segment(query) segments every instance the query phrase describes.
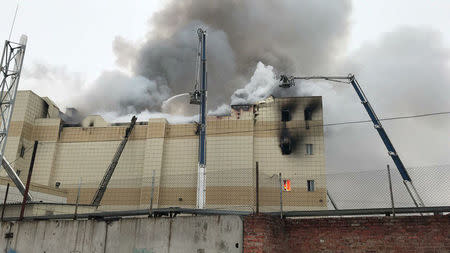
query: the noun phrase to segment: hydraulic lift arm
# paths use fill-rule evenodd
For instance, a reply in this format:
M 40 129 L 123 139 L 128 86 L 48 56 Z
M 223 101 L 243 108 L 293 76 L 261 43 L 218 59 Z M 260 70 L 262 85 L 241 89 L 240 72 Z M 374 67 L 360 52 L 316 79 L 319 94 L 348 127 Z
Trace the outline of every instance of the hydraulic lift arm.
M 296 77 L 290 76 L 290 77 L 283 75 L 281 77 L 281 82 L 282 82 L 279 86 L 283 88 L 288 88 L 295 85 L 295 79 L 312 80 L 325 80 L 337 82 L 350 83 L 354 89 L 374 125 L 374 127 L 377 131 L 386 147 L 399 172 L 402 177 L 404 184 L 414 203 L 417 207 L 421 206 L 425 206 L 420 196 L 415 188 L 409 175 L 405 167 L 393 145 L 389 138 L 380 121 L 368 100 L 358 82 L 353 74 L 349 74 L 348 76 L 314 76 Z
M 105 192 L 107 188 L 107 186 L 111 178 L 118 163 L 120 157 L 123 151 L 131 133 L 135 125 L 137 119 L 134 115 L 131 120 L 130 126 L 126 129 L 125 135 L 123 139 L 119 145 L 113 158 L 105 173 L 105 174 L 92 201 L 93 206 L 94 205 L 100 205 L 102 199 Z

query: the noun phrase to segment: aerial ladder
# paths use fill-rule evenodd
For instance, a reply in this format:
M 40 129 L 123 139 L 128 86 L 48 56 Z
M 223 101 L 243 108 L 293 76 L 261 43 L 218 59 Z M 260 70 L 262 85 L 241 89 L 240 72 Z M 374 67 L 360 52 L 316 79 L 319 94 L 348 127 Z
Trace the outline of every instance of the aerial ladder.
M 398 154 L 388 136 L 375 112 L 372 107 L 358 82 L 353 74 L 349 74 L 348 76 L 303 76 L 299 77 L 291 76 L 281 75 L 280 80 L 281 82 L 279 86 L 283 88 L 287 88 L 291 87 L 295 85 L 295 80 L 325 80 L 334 82 L 347 83 L 351 84 L 358 96 L 361 102 L 368 114 L 375 128 L 380 136 L 388 151 L 388 155 L 392 158 L 403 180 L 404 184 L 416 207 L 423 207 L 425 206 L 412 181 L 412 180 Z
M 0 121 L 0 160 L 3 167 L 8 175 L 21 193 L 23 196 L 25 193 L 25 186 L 10 164 L 4 156 L 5 149 L 15 102 L 19 82 L 24 58 L 27 40 L 27 36 L 22 35 L 19 43 L 6 40 L 4 47 L 0 64 Z M 32 201 L 32 196 L 27 192 L 27 201 Z
M 110 164 L 107 169 L 101 182 L 97 190 L 91 203 L 91 204 L 99 206 L 106 190 L 109 182 L 112 176 L 117 165 L 121 155 L 123 151 L 131 133 L 135 125 L 137 119 L 134 115 L 131 120 L 131 122 L 128 128 L 126 129 L 124 138 L 123 139 L 119 145 L 116 151 Z
M 193 92 L 190 92 L 190 104 L 199 105 L 199 120 L 196 133 L 198 133 L 199 137 L 198 162 L 196 204 L 197 209 L 203 209 L 206 203 L 206 130 L 207 124 L 206 120 L 207 114 L 207 58 L 206 43 L 207 35 L 205 30 L 200 28 L 197 30 L 198 38 L 198 44 L 196 74 L 196 79 Z

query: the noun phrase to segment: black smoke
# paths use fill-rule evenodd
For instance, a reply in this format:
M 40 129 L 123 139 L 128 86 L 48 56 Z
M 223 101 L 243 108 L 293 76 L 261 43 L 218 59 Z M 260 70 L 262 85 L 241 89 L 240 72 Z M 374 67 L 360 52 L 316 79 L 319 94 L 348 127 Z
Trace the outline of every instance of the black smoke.
M 313 72 L 330 65 L 334 62 L 335 52 L 342 48 L 347 37 L 351 7 L 350 0 L 339 0 L 325 5 L 310 1 L 287 0 L 275 1 L 259 1 L 255 0 L 237 1 L 207 0 L 193 0 L 189 1 L 171 1 L 159 12 L 153 15 L 151 21 L 153 29 L 148 34 L 147 40 L 141 44 L 134 44 L 120 37 L 114 40 L 114 51 L 117 57 L 117 63 L 129 70 L 135 75 L 142 76 L 156 83 L 158 87 L 163 87 L 173 95 L 190 91 L 194 85 L 197 42 L 196 29 L 201 26 L 208 31 L 208 71 L 209 107 L 214 108 L 224 103 L 228 105 L 230 97 L 236 89 L 244 86 L 252 75 L 258 62 L 274 66 L 277 72 L 294 73 L 299 71 L 306 72 Z M 142 110 L 141 105 L 135 106 L 132 101 L 125 100 L 125 107 L 130 106 L 138 111 Z M 148 104 L 149 109 L 159 109 L 152 104 Z
M 279 110 L 280 117 L 279 126 L 279 144 L 282 155 L 289 155 L 295 152 L 298 146 L 301 142 L 301 136 L 298 128 L 289 128 L 289 121 L 293 120 L 293 116 L 297 109 L 299 105 L 296 103 L 290 102 L 285 103 L 281 103 Z

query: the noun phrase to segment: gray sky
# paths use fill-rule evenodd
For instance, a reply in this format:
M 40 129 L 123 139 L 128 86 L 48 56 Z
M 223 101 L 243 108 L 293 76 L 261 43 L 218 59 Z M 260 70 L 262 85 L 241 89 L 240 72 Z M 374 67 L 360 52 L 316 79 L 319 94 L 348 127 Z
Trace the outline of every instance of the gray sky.
M 71 72 L 81 72 L 89 80 L 94 79 L 102 70 L 114 68 L 115 58 L 112 49 L 112 42 L 115 36 L 119 35 L 134 40 L 142 39 L 148 30 L 148 19 L 157 8 L 161 1 L 149 0 L 138 0 L 122 1 L 100 0 L 90 1 L 86 0 L 72 1 L 45 0 L 35 1 L 21 0 L 18 14 L 12 38 L 18 40 L 21 34 L 27 34 L 29 38 L 27 52 L 27 62 L 35 61 L 53 65 L 64 66 Z M 2 15 L 0 15 L 0 37 L 4 39 L 8 38 L 11 24 L 16 6 L 17 0 L 3 0 L 2 5 Z
M 352 1 L 349 31 L 342 50 L 335 53 L 342 58 L 336 71 L 358 71 L 360 80 L 380 117 L 415 114 L 449 110 L 448 94 L 435 92 L 450 87 L 448 83 L 432 86 L 422 84 L 448 81 L 450 64 L 449 59 L 450 31 L 448 27 L 450 23 L 450 1 L 445 0 L 427 1 L 412 0 L 384 1 Z M 152 25 L 149 20 L 156 11 L 163 9 L 165 1 L 149 0 L 118 1 L 114 0 L 76 1 L 46 0 L 33 1 L 21 0 L 12 40 L 18 40 L 20 34 L 27 34 L 29 39 L 20 89 L 30 89 L 42 96 L 49 96 L 63 109 L 81 86 L 86 89 L 106 71 L 120 70 L 124 72 L 131 71 L 116 64 L 116 56 L 113 50 L 113 41 L 118 36 L 133 44 L 142 44 L 149 36 Z M 447 115 L 439 119 L 414 121 L 402 121 L 385 123 L 396 147 L 404 154 L 408 164 L 417 165 L 450 164 L 448 127 L 450 123 Z M 342 159 L 342 154 L 356 160 L 357 165 L 367 163 L 367 157 L 373 156 L 372 144 L 361 143 L 362 139 L 376 145 L 376 157 L 387 157 L 385 150 L 371 126 L 366 125 L 358 128 L 335 128 L 327 133 L 328 150 L 328 167 L 334 167 L 333 162 Z M 326 122 L 366 119 L 366 115 L 356 100 L 339 108 L 329 107 Z M 0 39 L 7 39 L 17 1 L 13 0 L 2 0 L 0 20 Z M 349 98 L 355 98 L 354 94 L 338 93 L 333 89 L 313 90 L 315 95 L 323 95 L 328 104 L 337 103 L 341 104 Z M 425 102 L 425 106 L 414 106 L 421 98 L 437 97 L 432 103 Z M 416 82 L 411 86 L 406 85 L 408 71 L 412 71 Z M 349 148 L 341 152 L 332 152 L 332 148 L 339 148 L 342 142 L 348 142 Z M 38 78 L 40 73 L 51 73 L 45 80 Z M 109 75 L 99 80 L 116 80 L 115 75 Z M 400 90 L 393 90 L 388 83 L 395 84 Z M 378 159 L 376 166 L 382 165 L 387 161 Z M 380 78 L 377 73 L 384 73 L 389 79 Z M 426 70 L 421 73 L 421 66 L 417 63 L 424 64 Z M 342 110 L 348 110 L 346 117 L 342 117 Z M 400 52 L 403 47 L 406 51 L 404 58 Z M 436 149 L 423 148 L 436 145 Z M 354 149 L 358 149 L 359 154 L 353 153 Z M 392 68 L 384 63 L 394 64 Z M 404 47 L 394 42 L 404 43 Z M 431 56 L 435 53 L 439 54 L 435 58 Z M 415 145 L 414 140 L 422 144 Z M 417 57 L 409 57 L 417 53 Z M 431 78 L 436 73 L 436 79 Z M 371 147 L 365 149 L 359 146 Z
M 112 41 L 118 35 L 133 41 L 139 41 L 143 40 L 151 25 L 148 20 L 155 11 L 161 8 L 165 1 L 157 0 L 130 0 L 126 1 L 108 0 L 79 0 L 75 1 L 45 0 L 33 1 L 21 0 L 17 19 L 12 38 L 18 40 L 19 34 L 27 34 L 29 38 L 27 56 L 27 62 L 35 61 L 58 66 L 64 66 L 69 72 L 80 72 L 87 81 L 95 79 L 103 69 L 115 69 L 115 57 L 112 50 Z M 398 0 L 394 1 L 381 0 L 377 1 L 353 1 L 350 38 L 347 45 L 347 54 L 356 49 L 363 43 L 372 41 L 378 38 L 383 34 L 403 25 L 427 26 L 439 31 L 448 43 L 450 39 L 450 31 L 447 27 L 450 23 L 450 2 L 445 0 L 430 1 L 410 0 Z M 17 0 L 2 0 L 2 15 L 0 15 L 0 38 L 7 39 Z

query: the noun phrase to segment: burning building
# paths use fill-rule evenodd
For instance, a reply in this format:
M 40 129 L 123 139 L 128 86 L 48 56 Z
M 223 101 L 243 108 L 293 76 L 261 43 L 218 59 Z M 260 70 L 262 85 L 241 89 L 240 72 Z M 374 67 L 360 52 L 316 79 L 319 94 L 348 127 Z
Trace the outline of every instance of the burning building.
M 224 116 L 208 116 L 207 124 L 206 208 L 253 209 L 256 203 L 256 163 L 259 168 L 259 201 L 261 210 L 275 211 L 279 209 L 280 176 L 290 183 L 290 191 L 283 193 L 283 205 L 285 210 L 322 209 L 327 207 L 322 109 L 321 97 L 300 97 L 280 98 L 270 97 L 255 104 L 232 105 L 231 114 Z M 64 196 L 68 203 L 75 203 L 80 184 L 80 203 L 89 204 L 126 130 L 128 123 L 108 123 L 100 116 L 87 116 L 78 123 L 70 122 L 50 99 L 41 97 L 30 91 L 19 91 L 9 134 L 5 155 L 13 164 L 24 182 L 26 179 L 34 141 L 39 141 L 32 178 L 33 184 L 58 191 L 59 197 Z M 198 138 L 196 122 L 183 124 L 169 124 L 166 119 L 160 118 L 136 123 L 101 203 L 100 209 L 124 209 L 149 208 L 153 173 L 155 177 L 153 207 L 195 207 L 196 201 Z M 6 177 L 4 170 L 0 176 Z

